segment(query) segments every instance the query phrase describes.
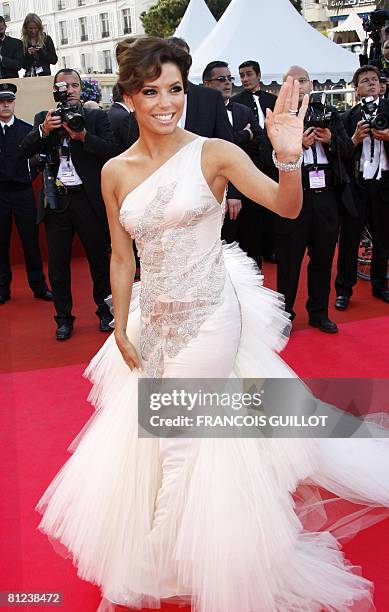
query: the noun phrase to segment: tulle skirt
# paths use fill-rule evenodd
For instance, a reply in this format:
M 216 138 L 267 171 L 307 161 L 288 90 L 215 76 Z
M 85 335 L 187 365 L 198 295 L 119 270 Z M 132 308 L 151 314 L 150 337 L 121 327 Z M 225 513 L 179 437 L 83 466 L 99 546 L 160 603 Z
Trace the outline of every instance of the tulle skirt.
M 190 602 L 193 612 L 257 612 L 373 610 L 371 583 L 344 559 L 338 538 L 347 537 L 386 515 L 389 504 L 389 441 L 385 439 L 152 439 L 138 438 L 137 401 L 138 373 L 127 368 L 111 335 L 85 372 L 94 385 L 89 396 L 97 411 L 71 445 L 72 454 L 36 506 L 43 516 L 39 526 L 76 565 L 79 577 L 99 585 L 104 596 L 99 612 L 114 610 L 114 602 L 132 608 L 158 608 L 163 600 Z M 175 358 L 165 359 L 165 377 L 199 377 L 296 378 L 295 374 L 276 354 L 286 343 L 290 325 L 279 294 L 264 288 L 253 264 L 236 246 L 225 247 L 225 259 L 228 275 L 220 307 L 204 322 L 197 336 Z M 128 322 L 128 334 L 134 344 L 139 345 L 140 313 L 135 295 Z M 323 501 L 320 495 L 320 486 L 335 494 Z

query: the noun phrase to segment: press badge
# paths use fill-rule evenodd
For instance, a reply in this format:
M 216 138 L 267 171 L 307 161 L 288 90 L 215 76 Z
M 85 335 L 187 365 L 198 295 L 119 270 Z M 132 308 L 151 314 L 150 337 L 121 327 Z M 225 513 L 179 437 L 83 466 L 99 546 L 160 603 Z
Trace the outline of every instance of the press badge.
M 60 166 L 59 170 L 58 175 L 63 183 L 67 185 L 71 185 L 76 182 L 76 177 L 74 167 L 69 164 L 67 157 L 61 156 L 60 161 Z
M 325 171 L 323 170 L 314 170 L 309 172 L 309 180 L 310 188 L 313 189 L 321 189 L 326 187 L 325 175 Z

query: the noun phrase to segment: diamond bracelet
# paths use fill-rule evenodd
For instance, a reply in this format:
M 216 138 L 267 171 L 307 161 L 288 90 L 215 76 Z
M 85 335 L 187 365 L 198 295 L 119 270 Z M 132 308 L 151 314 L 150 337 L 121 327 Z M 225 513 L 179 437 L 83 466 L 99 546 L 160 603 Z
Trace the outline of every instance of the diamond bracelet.
M 301 168 L 303 160 L 303 153 L 302 151 L 299 157 L 296 161 L 287 163 L 278 161 L 277 158 L 275 151 L 273 149 L 272 156 L 273 162 L 275 166 L 275 167 L 281 171 L 288 172 L 292 172 L 297 170 Z

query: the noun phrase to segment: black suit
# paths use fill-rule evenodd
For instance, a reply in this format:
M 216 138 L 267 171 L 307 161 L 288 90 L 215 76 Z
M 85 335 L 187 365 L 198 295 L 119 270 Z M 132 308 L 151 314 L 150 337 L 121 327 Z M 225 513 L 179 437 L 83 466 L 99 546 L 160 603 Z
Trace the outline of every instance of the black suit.
M 54 296 L 58 324 L 72 322 L 72 302 L 70 278 L 71 248 L 74 234 L 78 234 L 85 249 L 93 280 L 93 294 L 97 309 L 97 313 L 100 317 L 109 313 L 104 300 L 110 292 L 108 251 L 109 245 L 109 236 L 105 208 L 100 185 L 101 170 L 104 163 L 115 154 L 112 131 L 106 113 L 98 109 L 81 109 L 85 119 L 86 137 L 85 142 L 70 140 L 70 156 L 76 171 L 82 181 L 82 186 L 70 189 L 63 195 L 58 195 L 58 210 L 53 210 L 49 207 L 44 207 L 45 198 L 42 193 L 38 213 L 38 220 L 44 219 L 47 236 L 49 259 L 49 276 Z M 47 138 L 41 138 L 38 128 L 46 116 L 46 111 L 37 114 L 34 121 L 34 128 L 25 138 L 22 146 L 26 156 L 58 150 L 60 139 L 57 131 L 51 132 Z M 53 167 L 53 175 L 58 176 L 59 160 Z
M 6 35 L 3 41 L 0 40 L 0 55 L 3 57 L 0 65 L 0 79 L 18 78 L 18 71 L 22 68 L 23 56 L 23 46 L 20 40 L 7 36 Z
M 241 223 L 245 230 L 245 234 L 242 235 L 240 243 L 243 249 L 261 265 L 263 256 L 269 256 L 273 254 L 275 250 L 275 238 L 274 233 L 275 215 L 267 209 L 247 199 L 243 198 L 245 204 L 244 209 L 241 214 Z M 256 94 L 244 90 L 232 97 L 231 101 L 248 107 L 252 112 L 259 124 L 258 108 L 255 100 L 255 96 L 259 101 L 264 117 L 266 117 L 266 108 L 274 109 L 275 103 L 277 98 L 272 94 L 259 90 Z M 274 180 L 278 180 L 278 174 L 271 159 L 271 146 L 268 140 L 266 155 L 261 154 L 259 159 L 256 159 L 250 155 L 258 168 Z
M 139 137 L 139 129 L 134 114 L 131 113 L 118 102 L 114 102 L 107 113 L 109 119 L 116 144 L 118 148 L 118 154 L 128 149 Z
M 229 105 L 225 108 L 232 114 L 232 122 L 234 143 L 245 151 L 256 165 L 261 169 L 268 164 L 271 159 L 271 147 L 270 142 L 262 129 L 259 125 L 254 113 L 248 107 L 230 100 Z M 237 220 L 231 221 L 227 214 L 222 231 L 222 238 L 228 242 L 238 241 L 242 249 L 255 259 L 258 240 L 258 229 L 252 222 L 250 214 L 247 214 L 246 208 L 251 205 L 259 208 L 259 205 L 242 196 L 242 208 Z M 249 124 L 254 137 L 252 139 L 249 131 L 245 129 Z
M 232 102 L 236 102 L 244 105 L 248 107 L 252 110 L 258 121 L 259 121 L 258 110 L 255 100 L 254 95 L 257 97 L 264 116 L 266 119 L 266 108 L 273 110 L 277 99 L 275 95 L 260 90 L 254 94 L 248 91 L 244 90 L 243 91 L 233 96 L 231 100 Z
M 383 172 L 381 180 L 363 180 L 360 165 L 363 146 L 361 143 L 354 149 L 354 153 L 348 167 L 349 174 L 352 181 L 353 192 L 358 212 L 357 217 L 346 214 L 342 216 L 339 240 L 338 272 L 335 284 L 337 295 L 350 297 L 357 280 L 358 249 L 364 225 L 368 221 L 372 236 L 373 248 L 371 268 L 371 280 L 373 292 L 380 292 L 389 288 L 386 277 L 389 254 L 389 171 Z M 360 103 L 342 115 L 343 121 L 346 130 L 351 138 L 354 134 L 358 123 L 363 118 Z M 389 113 L 389 105 L 387 101 L 380 99 L 379 104 L 379 112 Z M 384 141 L 383 145 L 388 161 L 389 159 L 389 142 Z
M 35 76 L 33 69 L 42 68 L 42 71 L 37 74 L 37 76 L 49 76 L 51 73 L 51 65 L 55 65 L 58 61 L 58 59 L 53 41 L 49 35 L 44 34 L 44 46 L 34 54 L 30 54 L 27 50 L 24 54 L 22 66 L 26 72 L 25 76 Z
M 32 177 L 27 160 L 21 155 L 20 144 L 25 136 L 31 131 L 31 125 L 21 120 L 15 118 L 13 125 L 7 128 L 5 135 L 0 125 L 0 295 L 9 296 L 12 277 L 9 255 L 12 222 L 14 218 L 23 247 L 26 270 L 29 284 L 34 293 L 39 294 L 47 291 L 39 246 L 39 235 L 36 223 L 36 209 L 34 196 L 31 184 Z
M 306 250 L 308 249 L 309 260 L 308 269 L 308 300 L 306 305 L 310 320 L 318 322 L 328 319 L 328 305 L 330 292 L 332 263 L 338 236 L 340 210 L 342 205 L 348 210 L 350 215 L 355 213 L 349 187 L 349 180 L 345 165 L 353 156 L 353 146 L 351 140 L 346 133 L 340 116 L 334 111 L 331 128 L 332 140 L 330 147 L 324 143 L 323 148 L 329 163 L 317 167 L 325 173 L 326 186 L 322 188 L 310 188 L 309 173 L 315 170 L 313 165 L 303 166 L 302 176 L 303 180 L 303 202 L 302 209 L 297 219 L 293 220 L 277 217 L 276 222 L 277 286 L 277 290 L 285 296 L 285 310 L 292 313 L 297 292 L 302 261 Z

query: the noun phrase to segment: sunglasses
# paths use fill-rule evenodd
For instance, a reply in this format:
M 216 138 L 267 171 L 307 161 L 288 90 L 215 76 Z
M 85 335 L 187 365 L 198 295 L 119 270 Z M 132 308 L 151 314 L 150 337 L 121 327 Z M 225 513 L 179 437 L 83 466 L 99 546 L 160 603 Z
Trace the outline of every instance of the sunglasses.
M 235 81 L 235 77 L 233 76 L 219 76 L 219 77 L 208 79 L 209 82 L 213 81 L 217 81 L 221 83 L 224 83 L 228 81 L 230 82 L 234 82 Z

